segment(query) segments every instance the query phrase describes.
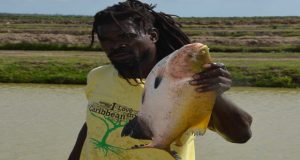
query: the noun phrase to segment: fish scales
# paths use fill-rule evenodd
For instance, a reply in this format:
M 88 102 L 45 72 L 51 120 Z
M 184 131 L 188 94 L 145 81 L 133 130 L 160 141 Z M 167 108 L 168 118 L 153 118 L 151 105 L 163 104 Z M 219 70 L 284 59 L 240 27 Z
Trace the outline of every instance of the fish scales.
M 189 82 L 194 74 L 203 71 L 203 65 L 212 62 L 208 51 L 208 47 L 200 43 L 195 43 L 186 45 L 172 53 L 157 63 L 147 77 L 146 80 L 142 103 L 138 115 L 125 126 L 122 132 L 122 136 L 129 136 L 140 139 L 150 139 L 152 143 L 139 148 L 157 148 L 165 150 L 174 155 L 170 150 L 170 144 L 176 141 L 178 145 L 182 145 L 179 141 L 180 137 L 186 132 L 190 132 L 196 134 L 204 134 L 208 124 L 216 97 L 216 93 L 213 91 L 201 93 L 197 93 L 195 90 L 196 87 L 189 84 Z

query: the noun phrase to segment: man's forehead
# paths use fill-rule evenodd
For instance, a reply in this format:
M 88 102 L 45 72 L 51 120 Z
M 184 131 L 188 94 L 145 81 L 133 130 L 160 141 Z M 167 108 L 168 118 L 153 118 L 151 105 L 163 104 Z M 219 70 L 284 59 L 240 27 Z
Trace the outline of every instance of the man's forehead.
M 107 24 L 102 24 L 97 26 L 97 29 L 98 33 L 103 34 L 103 33 L 112 32 L 136 32 L 136 28 L 137 29 L 135 24 L 130 20 L 122 20 L 122 21 L 106 23 Z M 119 24 L 119 25 L 117 24 L 118 22 Z

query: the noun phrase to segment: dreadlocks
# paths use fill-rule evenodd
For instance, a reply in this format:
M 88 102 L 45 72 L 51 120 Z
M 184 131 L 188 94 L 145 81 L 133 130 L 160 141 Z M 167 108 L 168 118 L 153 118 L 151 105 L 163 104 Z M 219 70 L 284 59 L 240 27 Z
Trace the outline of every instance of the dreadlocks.
M 99 39 L 99 34 L 97 30 L 97 27 L 107 23 L 114 23 L 118 25 L 122 29 L 119 23 L 119 21 L 127 19 L 131 20 L 139 27 L 145 31 L 146 31 L 154 27 L 158 30 L 159 35 L 159 39 L 156 43 L 157 53 L 157 59 L 158 61 L 184 45 L 190 43 L 188 36 L 180 30 L 180 24 L 175 21 L 172 17 L 172 15 L 166 14 L 162 12 L 155 12 L 153 9 L 157 6 L 151 4 L 143 3 L 137 0 L 128 0 L 124 2 L 120 2 L 97 13 L 94 17 L 93 27 L 92 32 L 92 37 L 91 46 L 94 41 L 94 33 L 96 33 Z

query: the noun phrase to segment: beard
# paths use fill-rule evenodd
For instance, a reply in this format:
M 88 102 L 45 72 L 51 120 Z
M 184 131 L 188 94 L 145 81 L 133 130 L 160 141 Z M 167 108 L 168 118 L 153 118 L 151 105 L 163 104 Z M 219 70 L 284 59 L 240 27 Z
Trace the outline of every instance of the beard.
M 128 82 L 128 79 L 142 79 L 142 71 L 141 58 L 138 57 L 137 51 L 134 50 L 130 48 L 126 48 L 124 49 L 118 49 L 113 51 L 108 55 L 116 55 L 119 53 L 125 53 L 132 56 L 123 60 L 117 60 L 112 56 L 108 56 L 112 64 L 116 69 L 121 77 L 127 80 Z
M 142 77 L 141 66 L 140 68 L 141 64 L 137 60 L 133 60 L 130 62 L 125 63 L 112 61 L 111 62 L 118 72 L 120 76 L 121 76 L 126 79 L 130 79 L 133 78 L 133 79 L 137 78 L 141 78 Z

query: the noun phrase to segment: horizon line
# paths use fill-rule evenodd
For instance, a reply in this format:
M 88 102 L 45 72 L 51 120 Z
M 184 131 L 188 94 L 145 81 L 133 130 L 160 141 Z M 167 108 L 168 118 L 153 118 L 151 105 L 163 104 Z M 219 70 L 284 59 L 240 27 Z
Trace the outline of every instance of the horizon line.
M 68 14 L 63 14 L 59 13 L 55 14 L 37 13 L 14 13 L 4 12 L 0 12 L 0 15 L 22 15 L 35 16 L 33 15 L 40 16 L 69 16 L 86 17 L 92 17 L 95 15 L 84 15 Z M 248 18 L 263 17 L 267 18 L 268 17 L 300 17 L 300 15 L 289 15 L 281 16 L 283 15 L 277 16 L 219 16 L 221 17 L 214 16 L 210 17 L 206 16 L 200 17 L 202 16 L 179 16 L 175 15 L 179 18 L 242 18 L 246 17 Z

